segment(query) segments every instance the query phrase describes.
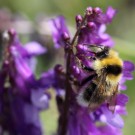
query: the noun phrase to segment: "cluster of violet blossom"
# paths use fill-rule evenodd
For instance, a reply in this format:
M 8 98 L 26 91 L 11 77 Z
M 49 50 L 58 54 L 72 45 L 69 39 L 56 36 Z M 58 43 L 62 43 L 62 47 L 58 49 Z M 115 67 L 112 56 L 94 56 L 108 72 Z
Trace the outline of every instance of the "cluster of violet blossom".
M 56 65 L 54 69 L 49 70 L 49 71 L 44 73 L 41 78 L 40 81 L 43 86 L 49 85 L 56 90 L 56 100 L 58 108 L 59 113 L 58 128 L 57 134 L 60 135 L 118 135 L 122 135 L 122 129 L 124 125 L 124 122 L 120 115 L 127 115 L 126 109 L 126 105 L 128 101 L 128 96 L 124 94 L 119 93 L 116 98 L 116 102 L 115 109 L 114 113 L 108 109 L 108 107 L 106 103 L 103 104 L 93 112 L 89 112 L 88 108 L 83 107 L 78 104 L 76 98 L 79 92 L 80 88 L 80 84 L 84 78 L 88 77 L 88 76 L 92 75 L 91 72 L 87 72 L 78 64 L 80 63 L 87 67 L 91 67 L 91 61 L 90 57 L 92 57 L 92 53 L 89 51 L 89 47 L 91 44 L 108 46 L 111 48 L 113 47 L 114 43 L 110 35 L 106 33 L 106 25 L 112 22 L 112 20 L 116 14 L 116 10 L 109 6 L 106 12 L 107 13 L 103 13 L 101 9 L 97 7 L 98 8 L 87 7 L 86 11 L 84 16 L 78 15 L 75 17 L 76 23 L 76 32 L 73 38 L 71 39 L 70 35 L 63 16 L 58 16 L 57 18 L 50 21 L 50 27 L 52 31 L 53 39 L 55 47 L 58 49 L 62 47 L 65 51 L 65 55 L 64 57 L 66 62 L 65 66 L 60 65 Z M 123 61 L 123 72 L 121 81 L 119 83 L 119 90 L 126 90 L 125 81 L 133 79 L 132 73 L 130 73 L 134 71 L 134 64 L 128 61 Z
M 6 31 L 3 35 L 3 40 L 2 44 L 3 48 L 3 53 L 1 66 L 0 71 L 0 85 L 1 83 L 0 92 L 0 134 L 3 135 L 7 134 L 12 135 L 43 135 L 42 126 L 40 122 L 39 113 L 44 110 L 48 108 L 50 96 L 47 90 L 50 88 L 54 88 L 56 95 L 56 99 L 59 116 L 58 122 L 57 135 L 122 135 L 121 129 L 124 127 L 124 123 L 120 115 L 126 115 L 126 103 L 128 102 L 128 98 L 125 94 L 121 94 L 121 93 L 117 95 L 115 109 L 114 113 L 108 109 L 108 107 L 106 103 L 103 104 L 93 112 L 89 112 L 88 108 L 80 106 L 77 102 L 76 98 L 81 88 L 80 83 L 86 78 L 92 76 L 92 72 L 87 72 L 82 68 L 81 64 L 87 67 L 91 67 L 92 59 L 88 59 L 94 55 L 90 52 L 89 47 L 91 44 L 108 46 L 112 48 L 114 43 L 110 35 L 105 32 L 107 24 L 111 23 L 114 16 L 115 16 L 116 12 L 112 7 L 108 7 L 106 13 L 103 13 L 100 8 L 87 7 L 84 17 L 80 15 L 76 15 L 76 32 L 71 41 L 71 38 L 68 29 L 65 23 L 64 17 L 60 16 L 55 19 L 53 19 L 49 22 L 50 28 L 52 31 L 54 44 L 56 49 L 62 48 L 65 52 L 65 56 L 63 57 L 65 60 L 65 66 L 58 64 L 52 69 L 45 72 L 37 79 L 34 73 L 35 71 L 37 61 L 35 57 L 38 55 L 45 53 L 47 49 L 42 47 L 41 45 L 35 42 L 31 42 L 23 46 L 20 42 L 16 33 L 13 29 Z M 123 75 L 121 80 L 119 83 L 119 90 L 126 90 L 125 81 L 133 79 L 132 73 L 134 70 L 134 65 L 128 61 L 124 61 L 123 70 Z
M 3 33 L 3 44 L 2 42 L 3 50 L 3 58 L 0 71 L 0 134 L 3 135 L 9 134 L 10 135 L 43 135 L 42 129 L 40 121 L 40 117 L 39 115 L 40 111 L 44 110 L 48 108 L 50 96 L 47 92 L 47 86 L 46 88 L 41 86 L 39 79 L 36 79 L 34 73 L 36 66 L 36 56 L 44 53 L 47 51 L 45 47 L 44 49 L 39 43 L 33 42 L 28 43 L 24 46 L 21 44 L 16 33 L 13 29 L 11 29 Z

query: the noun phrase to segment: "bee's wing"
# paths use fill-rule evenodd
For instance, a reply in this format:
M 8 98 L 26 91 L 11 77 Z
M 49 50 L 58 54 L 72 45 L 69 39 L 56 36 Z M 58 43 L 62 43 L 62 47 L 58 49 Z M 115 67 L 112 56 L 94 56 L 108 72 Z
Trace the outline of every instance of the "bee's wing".
M 97 76 L 96 73 L 92 72 L 94 73 L 82 80 L 82 82 L 80 84 L 80 86 L 83 86 L 89 82 L 95 77 Z
M 113 113 L 115 110 L 116 101 L 118 90 L 118 83 L 117 85 L 112 87 L 113 91 L 112 96 L 108 98 L 108 105 L 109 111 L 110 109 Z
M 94 99 L 98 93 L 99 89 L 101 91 L 99 92 L 104 92 L 105 90 L 104 89 L 106 85 L 106 78 L 107 72 L 106 74 L 105 70 L 100 71 L 102 72 L 100 76 L 96 76 L 98 77 L 94 79 L 97 80 L 96 84 L 97 82 L 97 86 L 94 91 L 90 99 L 89 104 L 89 108 L 92 109 L 93 109 L 93 108 L 92 106 L 91 108 L 91 104 Z M 101 104 L 98 105 L 98 103 L 94 108 L 95 109 L 96 108 Z

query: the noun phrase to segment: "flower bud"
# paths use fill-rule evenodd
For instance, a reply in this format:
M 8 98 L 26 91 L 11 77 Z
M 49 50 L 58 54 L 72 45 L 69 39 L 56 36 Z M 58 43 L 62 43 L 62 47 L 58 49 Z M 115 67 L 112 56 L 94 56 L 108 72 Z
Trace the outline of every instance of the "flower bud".
M 87 7 L 86 12 L 87 15 L 93 14 L 92 13 L 93 10 L 92 7 Z
M 79 67 L 75 66 L 71 67 L 73 68 L 74 73 L 76 76 L 80 74 L 80 70 Z
M 63 65 L 57 64 L 55 67 L 55 71 L 58 73 L 62 73 L 64 69 L 62 66 Z
M 16 35 L 16 31 L 13 29 L 9 29 L 11 30 L 8 30 L 9 35 L 14 38 Z
M 77 23 L 78 23 L 82 22 L 82 18 L 83 19 L 81 15 L 77 15 L 76 18 L 75 18 Z
M 93 30 L 96 29 L 96 26 L 94 22 L 88 22 L 87 27 Z
M 87 51 L 88 49 L 85 45 L 81 44 L 78 44 L 76 47 L 78 53 L 83 53 Z
M 98 7 L 97 7 L 93 9 L 93 13 L 97 14 L 101 14 L 102 12 L 102 10 Z
M 70 37 L 68 33 L 64 32 L 62 35 L 63 39 L 66 41 L 70 40 Z

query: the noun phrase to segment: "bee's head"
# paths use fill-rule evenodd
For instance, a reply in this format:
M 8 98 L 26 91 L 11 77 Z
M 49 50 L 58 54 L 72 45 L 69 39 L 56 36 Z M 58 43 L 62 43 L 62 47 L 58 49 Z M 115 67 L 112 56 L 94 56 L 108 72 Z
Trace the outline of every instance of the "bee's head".
M 97 52 L 95 55 L 97 59 L 101 59 L 106 58 L 109 54 L 109 50 L 111 49 L 107 46 L 103 47 L 105 48 L 101 48 L 101 51 Z
M 94 56 L 93 60 L 106 58 L 109 54 L 110 56 L 110 47 L 102 45 L 92 45 L 92 44 L 88 47 L 92 49 L 93 48 L 94 48 L 94 52 L 93 49 L 91 52 L 95 54 L 95 58 Z M 84 43 L 84 45 L 88 45 L 90 44 Z M 95 51 L 96 49 L 96 53 Z

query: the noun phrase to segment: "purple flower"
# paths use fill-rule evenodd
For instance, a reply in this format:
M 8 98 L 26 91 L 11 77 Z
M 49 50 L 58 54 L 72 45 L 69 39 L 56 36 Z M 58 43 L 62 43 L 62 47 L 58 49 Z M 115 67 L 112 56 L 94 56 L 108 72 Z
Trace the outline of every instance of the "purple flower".
M 115 10 L 111 7 L 109 7 L 106 12 L 107 13 L 103 14 L 100 8 L 96 8 L 92 9 L 92 14 L 88 16 L 86 23 L 88 25 L 83 26 L 83 27 L 80 32 L 79 36 L 78 41 L 79 44 L 83 43 L 92 44 L 104 45 L 109 46 L 113 46 L 114 43 L 112 39 L 109 35 L 110 34 L 105 33 L 106 28 L 106 24 L 110 23 L 115 15 L 116 14 L 116 10 Z
M 39 44 L 35 42 L 30 43 L 26 46 L 22 46 L 14 30 L 9 30 L 9 31 L 5 33 L 8 37 L 4 37 L 6 42 L 5 51 L 5 53 L 3 57 L 3 62 L 2 67 L 0 71 L 0 80 L 1 85 L 0 94 L 0 118 L 2 121 L 0 124 L 3 133 L 8 132 L 9 134 L 18 135 L 31 135 L 29 134 L 36 135 L 42 135 L 42 129 L 39 116 L 40 111 L 48 108 L 49 104 L 49 101 L 50 97 L 45 88 L 42 87 L 40 83 L 36 78 L 33 71 L 31 66 L 30 65 L 32 58 L 37 55 L 44 53 L 46 50 Z
M 43 73 L 39 81 L 41 86 L 44 88 L 48 88 L 52 87 L 55 88 L 58 95 L 64 94 L 65 84 L 65 72 L 64 74 L 62 65 L 57 65 L 53 68 L 55 69 L 48 70 L 48 71 Z
M 8 93 L 8 96 L 11 97 L 7 100 L 9 100 L 10 109 L 9 112 L 3 112 L 6 119 L 5 118 L 4 124 L 6 124 L 4 128 L 3 126 L 3 131 L 7 130 L 10 134 L 14 134 L 16 135 L 20 134 L 24 135 L 23 134 L 27 135 L 31 134 L 36 135 L 42 135 L 42 131 L 41 126 L 39 115 L 39 110 L 34 106 L 32 104 L 25 101 L 20 97 L 18 95 L 16 96 L 11 93 Z
M 39 43 L 35 42 L 31 42 L 26 44 L 25 45 L 24 47 L 27 51 L 29 56 L 34 56 L 42 54 L 48 51 L 47 50 L 47 49 L 40 45 Z
M 105 48 L 109 48 L 111 49 L 114 44 L 113 40 L 109 34 L 105 32 L 106 30 L 106 25 L 112 22 L 112 20 L 116 14 L 116 10 L 109 6 L 105 14 L 100 8 L 94 8 L 90 7 L 86 9 L 86 12 L 84 18 L 80 15 L 76 16 L 76 23 L 77 29 L 75 35 L 72 40 L 64 40 L 61 32 L 64 33 L 63 27 L 67 29 L 60 21 L 58 25 L 53 25 L 55 28 L 52 29 L 54 34 L 53 33 L 54 44 L 58 43 L 57 46 L 63 45 L 65 50 L 66 69 L 61 68 L 55 68 L 52 73 L 50 77 L 48 78 L 48 82 L 51 82 L 51 86 L 57 91 L 57 95 L 56 97 L 59 113 L 60 113 L 58 129 L 58 134 L 61 135 L 68 133 L 70 135 L 90 135 L 88 134 L 95 135 L 105 135 L 112 134 L 120 135 L 122 134 L 121 130 L 124 126 L 124 122 L 121 116 L 127 114 L 126 109 L 126 105 L 128 101 L 128 97 L 123 94 L 117 94 L 114 98 L 114 104 L 109 103 L 109 107 L 107 102 L 104 102 L 94 110 L 89 110 L 89 108 L 81 106 L 77 102 L 77 98 L 78 94 L 85 90 L 85 86 L 89 83 L 89 87 L 94 87 L 92 83 L 95 73 L 98 74 L 94 69 L 92 65 L 96 58 L 98 58 L 98 50 Z M 120 79 L 118 90 L 122 90 L 126 89 L 125 81 L 133 79 L 132 73 L 135 69 L 134 64 L 128 61 L 123 62 L 121 81 Z M 92 51 L 92 47 L 97 46 L 97 52 Z M 58 93 L 58 90 L 64 91 L 64 94 Z M 46 84 L 45 79 L 46 78 L 42 78 L 45 85 Z M 55 22 L 61 18 L 56 18 L 58 19 L 52 20 Z M 49 72 L 46 72 L 45 75 L 49 76 Z M 58 34 L 58 26 L 61 31 Z M 57 71 L 56 69 L 61 69 Z M 113 110 L 114 112 L 110 111 Z M 107 55 L 107 53 L 104 54 Z
M 62 46 L 64 47 L 66 44 L 65 45 L 65 40 L 69 39 L 69 33 L 65 23 L 65 20 L 63 16 L 60 16 L 55 19 L 52 19 L 50 22 L 50 26 L 52 31 L 53 39 L 55 47 L 56 48 L 58 48 Z
M 113 134 L 118 135 L 122 135 L 121 130 L 113 127 L 113 126 L 108 125 L 106 126 L 101 126 L 97 129 L 99 129 L 101 133 L 101 135 L 109 135 L 107 134 L 111 135 L 115 135 Z
M 125 84 L 124 84 L 126 80 L 132 80 L 133 78 L 132 72 L 135 70 L 135 67 L 133 63 L 129 61 L 124 61 L 123 68 L 123 75 L 121 80 L 120 81 L 119 89 L 121 90 L 125 90 L 126 88 Z

